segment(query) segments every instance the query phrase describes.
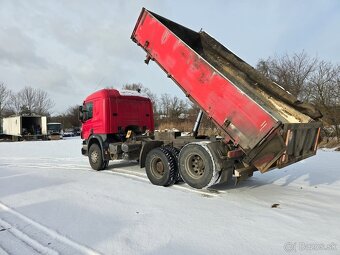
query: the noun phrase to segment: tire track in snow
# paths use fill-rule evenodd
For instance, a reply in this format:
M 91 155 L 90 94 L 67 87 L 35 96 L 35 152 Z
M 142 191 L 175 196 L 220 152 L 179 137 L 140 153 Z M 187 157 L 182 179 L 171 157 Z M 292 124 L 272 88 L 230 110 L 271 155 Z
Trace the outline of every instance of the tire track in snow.
M 41 254 L 52 255 L 56 255 L 60 254 L 58 252 L 47 247 L 38 242 L 37 240 L 33 239 L 23 232 L 16 228 L 12 225 L 5 221 L 1 219 L 0 220 L 0 225 L 5 228 L 6 228 L 6 231 L 9 231 L 12 235 L 20 240 L 30 247 L 34 250 Z
M 3 179 L 13 178 L 21 176 L 31 175 L 37 172 L 38 171 L 34 171 L 32 172 L 24 173 L 20 174 L 16 174 L 5 176 L 0 177 L 0 180 Z
M 0 246 L 0 255 L 9 255 L 9 253 L 3 249 L 4 248 Z
M 65 245 L 83 254 L 94 255 L 99 255 L 100 253 L 88 247 L 78 243 L 58 233 L 52 229 L 42 225 L 28 217 L 18 212 L 4 204 L 0 202 L 0 210 L 7 213 L 15 218 L 16 225 L 20 221 L 27 224 L 27 225 L 32 226 L 46 236 L 52 237 L 50 238 L 56 240 Z M 30 237 L 25 233 L 9 223 L 2 219 L 0 219 L 0 224 L 11 232 L 16 237 L 24 242 L 35 250 L 43 254 L 58 254 L 60 253 L 50 248 L 43 245 L 36 240 Z
M 148 178 L 147 178 L 146 174 L 136 172 L 129 170 L 115 168 L 117 169 L 111 170 L 105 170 L 101 171 L 109 174 L 113 174 L 120 175 L 133 178 L 139 180 L 146 181 L 144 182 L 149 182 Z M 198 194 L 203 195 L 207 197 L 215 197 L 219 196 L 220 191 L 214 190 L 208 191 L 210 190 L 197 190 L 192 188 L 188 186 L 174 185 L 165 188 L 169 189 L 175 189 L 183 191 L 187 191 Z
M 40 163 L 36 164 L 26 163 L 14 163 L 6 166 L 15 167 L 21 167 L 34 168 L 49 169 L 53 168 L 53 169 L 76 170 L 80 170 L 93 172 L 98 173 L 98 171 L 94 171 L 87 166 L 83 167 L 75 164 L 57 164 L 57 165 L 49 163 Z M 122 168 L 114 168 L 112 169 L 99 171 L 99 173 L 113 174 L 131 178 L 142 181 L 149 182 L 148 178 L 144 172 L 130 170 Z M 225 193 L 225 191 L 216 190 L 212 189 L 208 190 L 204 189 L 200 190 L 195 189 L 188 186 L 174 185 L 167 188 L 180 190 L 198 194 L 207 197 L 218 197 L 221 193 Z
M 9 164 L 9 163 L 5 165 L 8 167 L 20 167 L 31 168 L 50 169 L 55 169 L 74 170 L 90 170 L 89 168 L 84 165 L 84 167 L 74 164 L 63 164 L 65 165 L 59 164 L 57 165 L 49 163 L 37 163 L 39 164 L 33 163 L 13 163 Z

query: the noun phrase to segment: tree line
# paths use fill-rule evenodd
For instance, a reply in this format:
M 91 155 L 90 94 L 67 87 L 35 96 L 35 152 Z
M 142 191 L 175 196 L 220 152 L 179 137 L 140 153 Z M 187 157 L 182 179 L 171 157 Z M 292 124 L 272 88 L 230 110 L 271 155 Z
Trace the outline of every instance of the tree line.
M 300 100 L 314 104 L 323 114 L 324 129 L 323 130 L 325 135 L 329 137 L 337 137 L 338 141 L 340 141 L 340 65 L 325 61 L 318 58 L 309 56 L 304 52 L 291 55 L 285 54 L 286 55 L 272 57 L 265 59 L 261 59 L 256 66 L 257 70 L 290 92 Z
M 286 54 L 279 56 L 275 56 L 264 59 L 260 59 L 256 65 L 256 69 L 264 75 L 278 84 L 302 101 L 306 101 L 315 105 L 320 109 L 324 116 L 323 120 L 325 125 L 324 134 L 329 137 L 334 136 L 340 140 L 340 68 L 339 64 L 335 64 L 309 56 L 304 52 L 294 54 Z M 189 101 L 167 93 L 158 95 L 142 84 L 141 83 L 123 84 L 122 89 L 138 91 L 146 95 L 152 100 L 156 127 L 161 129 L 174 127 L 178 129 L 189 131 L 192 127 L 200 108 Z M 45 91 L 27 86 L 15 94 L 4 85 L 0 83 L 0 116 L 7 116 L 13 114 L 34 114 L 50 116 L 52 108 L 54 104 Z M 69 107 L 65 112 L 57 116 L 50 117 L 50 121 L 54 121 L 63 123 L 65 127 L 75 127 L 80 125 L 78 119 L 78 105 L 74 105 Z M 203 128 L 213 129 L 214 125 L 207 119 L 203 118 Z
M 20 114 L 29 115 L 49 115 L 51 110 L 54 105 L 53 100 L 49 98 L 48 94 L 43 90 L 38 88 L 34 88 L 29 86 L 23 88 L 19 92 L 15 93 L 6 87 L 4 83 L 0 83 L 0 117 L 4 117 L 12 115 L 22 115 Z
M 30 115 L 47 116 L 49 122 L 58 122 L 64 124 L 65 128 L 77 127 L 81 126 L 78 120 L 78 105 L 72 106 L 68 108 L 65 112 L 56 116 L 52 116 L 52 109 L 55 105 L 53 101 L 49 96 L 47 92 L 41 89 L 28 86 L 25 87 L 16 93 L 7 88 L 4 83 L 0 83 L 0 117 L 6 117 L 16 115 Z

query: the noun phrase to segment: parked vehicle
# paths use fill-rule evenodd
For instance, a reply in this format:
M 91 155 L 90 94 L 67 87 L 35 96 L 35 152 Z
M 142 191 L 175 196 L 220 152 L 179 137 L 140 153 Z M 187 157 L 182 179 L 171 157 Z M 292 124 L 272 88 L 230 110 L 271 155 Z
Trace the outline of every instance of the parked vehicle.
M 51 140 L 58 140 L 63 138 L 63 133 L 64 135 L 63 129 L 63 125 L 60 123 L 54 122 L 56 123 L 47 123 L 47 128 L 48 138 Z
M 63 133 L 63 137 L 71 137 L 75 136 L 75 133 L 73 128 L 69 128 L 65 129 Z
M 154 60 L 183 91 L 189 99 L 200 107 L 201 111 L 193 128 L 192 136 L 181 136 L 180 132 L 154 133 L 151 101 L 138 95 L 126 97 L 115 90 L 102 90 L 93 94 L 86 98 L 80 110 L 83 143 L 82 154 L 88 156 L 92 168 L 96 170 L 106 169 L 109 160 L 120 159 L 138 160 L 141 167 L 145 167 L 148 178 L 155 185 L 168 186 L 181 179 L 194 188 L 202 188 L 230 180 L 234 176 L 238 181 L 247 178 L 258 170 L 263 173 L 275 168 L 281 168 L 316 154 L 321 122 L 317 120 L 323 116 L 312 105 L 300 102 L 288 92 L 262 75 L 206 33 L 202 31 L 196 32 L 147 10 L 143 9 L 132 34 L 131 39 L 147 52 L 145 63 Z M 210 118 L 223 135 L 221 139 L 198 136 L 198 130 L 203 113 Z
M 41 139 L 45 139 L 47 134 L 46 116 L 34 116 L 20 115 L 18 116 L 7 117 L 2 119 L 2 132 L 5 137 L 10 138 L 15 141 L 21 140 L 26 139 L 24 140 Z
M 81 131 L 79 127 L 75 127 L 74 130 L 74 135 L 76 136 L 80 136 L 80 133 Z

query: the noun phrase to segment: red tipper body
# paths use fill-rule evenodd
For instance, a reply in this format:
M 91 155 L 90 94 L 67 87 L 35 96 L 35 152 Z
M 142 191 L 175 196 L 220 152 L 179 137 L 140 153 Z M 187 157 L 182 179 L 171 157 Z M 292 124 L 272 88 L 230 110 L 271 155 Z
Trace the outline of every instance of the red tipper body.
M 88 139 L 91 134 L 113 134 L 126 133 L 126 131 L 132 128 L 138 128 L 145 133 L 145 130 L 154 131 L 154 125 L 152 104 L 149 98 L 141 96 L 139 93 L 130 92 L 126 91 L 124 92 L 113 89 L 102 89 L 90 95 L 85 99 L 83 108 L 88 112 L 84 113 L 92 116 L 87 116 L 87 121 L 82 124 L 82 139 Z
M 180 25 L 164 18 L 143 8 L 132 35 L 132 40 L 142 47 L 147 53 L 147 61 L 151 59 L 158 63 L 168 76 L 173 79 L 184 92 L 188 98 L 197 104 L 205 113 L 223 132 L 226 140 L 231 139 L 235 145 L 239 145 L 247 156 L 244 161 L 254 165 L 263 172 L 267 170 L 287 152 L 287 145 L 285 140 L 288 129 L 283 127 L 284 122 L 288 122 L 276 112 L 264 100 L 253 95 L 250 90 L 237 84 L 237 73 L 234 81 L 228 78 L 212 65 L 212 61 L 208 61 L 209 54 L 201 38 L 201 34 Z M 317 131 L 313 126 L 313 136 L 308 153 L 303 154 L 315 154 L 313 146 L 315 142 Z M 218 56 L 213 61 L 219 61 Z M 285 164 L 289 163 L 286 159 Z

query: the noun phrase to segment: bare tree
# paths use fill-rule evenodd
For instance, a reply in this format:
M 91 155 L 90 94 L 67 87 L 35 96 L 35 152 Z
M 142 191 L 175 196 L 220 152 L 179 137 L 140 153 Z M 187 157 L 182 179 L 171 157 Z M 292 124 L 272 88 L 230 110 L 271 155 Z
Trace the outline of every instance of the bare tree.
M 325 121 L 331 125 L 338 140 L 340 140 L 340 131 L 339 127 L 340 123 L 340 66 L 334 66 L 329 62 L 321 61 L 318 65 L 315 72 L 313 74 L 309 86 L 311 93 L 310 92 L 311 97 L 310 100 L 320 108 L 324 115 Z
M 315 72 L 312 75 L 311 79 L 309 83 L 309 87 L 311 92 L 310 100 L 319 105 L 327 106 L 332 105 L 334 100 L 337 98 L 336 91 L 337 79 L 339 76 L 340 69 L 333 66 L 330 62 L 321 61 L 318 65 Z
M 318 63 L 318 59 L 309 57 L 304 51 L 300 53 L 294 54 L 291 56 L 287 54 L 281 56 L 277 56 L 273 58 L 269 58 L 265 60 L 260 60 L 257 65 L 256 68 L 263 74 L 286 89 L 295 96 L 300 99 L 305 100 L 309 95 L 308 87 L 307 86 L 310 80 L 311 76 L 315 69 Z
M 158 99 L 156 94 L 152 92 L 151 91 L 150 89 L 144 86 L 140 83 L 130 83 L 122 86 L 122 89 L 136 91 L 143 94 L 147 95 L 150 99 L 153 105 L 153 109 L 154 113 L 157 113 L 158 111 Z
M 177 119 L 181 114 L 185 114 L 186 113 L 188 109 L 188 105 L 187 101 L 184 100 L 179 98 L 176 96 L 175 96 L 171 98 L 170 103 L 170 118 L 173 119 Z
M 169 119 L 173 121 L 177 119 L 181 113 L 186 113 L 188 109 L 188 104 L 185 100 L 181 99 L 176 96 L 172 96 L 166 93 L 161 95 L 160 102 L 160 110 L 161 114 L 166 116 Z
M 34 113 L 35 107 L 35 106 L 37 102 L 36 96 L 35 89 L 31 87 L 24 87 L 17 95 L 20 100 L 22 105 L 21 108 L 25 110 L 26 111 L 21 113 L 31 114 Z
M 45 115 L 49 115 L 49 112 L 54 105 L 53 101 L 49 98 L 47 92 L 40 89 L 36 89 L 31 87 L 25 87 L 17 93 L 11 95 L 11 99 L 10 108 L 17 114 L 32 114 Z
M 66 119 L 70 126 L 71 127 L 78 127 L 80 126 L 80 122 L 78 118 L 79 110 L 79 105 L 75 105 L 68 108 L 65 115 Z
M 286 55 L 279 57 L 269 58 L 266 60 L 260 60 L 257 65 L 257 69 L 264 75 L 281 85 L 300 99 L 310 102 L 317 106 L 324 116 L 323 118 L 325 126 L 334 130 L 334 133 L 340 142 L 340 67 L 339 65 L 333 65 L 332 63 L 309 57 L 305 52 L 301 53 L 292 55 Z
M 160 114 L 164 116 L 165 117 L 169 117 L 170 113 L 169 114 L 170 110 L 170 95 L 166 93 L 164 94 L 162 94 L 160 98 L 160 102 L 159 109 Z
M 11 93 L 10 98 L 9 107 L 12 112 L 16 114 L 19 114 L 21 110 L 22 106 L 21 100 L 20 99 L 17 93 Z
M 2 82 L 0 85 L 0 117 L 3 116 L 4 111 L 5 111 L 8 106 L 9 101 L 10 97 L 10 91 Z
M 140 83 L 126 83 L 128 84 L 124 84 L 122 87 L 122 89 L 127 90 L 137 91 L 137 92 L 141 93 L 143 89 L 145 89 L 143 85 Z
M 54 103 L 49 97 L 46 91 L 40 90 L 42 89 L 35 89 L 35 101 L 34 112 L 39 115 L 49 115 L 49 112 L 54 105 Z

